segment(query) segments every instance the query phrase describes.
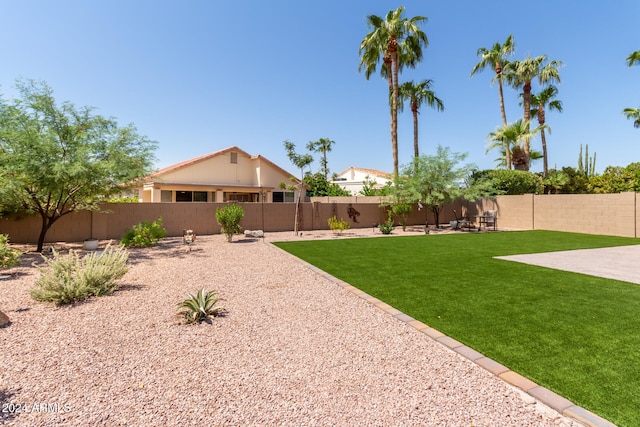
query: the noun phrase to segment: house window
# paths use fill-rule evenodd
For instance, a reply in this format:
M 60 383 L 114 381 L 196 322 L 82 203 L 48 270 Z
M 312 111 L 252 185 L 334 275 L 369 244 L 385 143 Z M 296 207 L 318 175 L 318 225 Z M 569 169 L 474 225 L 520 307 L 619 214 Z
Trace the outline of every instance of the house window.
M 194 191 L 193 194 L 193 201 L 196 202 L 207 202 L 207 192 L 205 191 Z
M 293 202 L 295 201 L 294 194 L 294 192 L 275 191 L 272 193 L 273 197 L 273 203 Z
M 216 193 L 214 190 L 212 193 L 211 191 L 211 196 L 210 201 L 212 202 L 216 202 Z
M 190 191 L 176 191 L 176 202 L 191 202 L 192 200 L 192 192 Z
M 161 190 L 161 202 L 170 203 L 172 202 L 172 191 L 170 190 Z
M 208 192 L 204 191 L 176 191 L 176 202 L 207 202 Z
M 230 155 L 230 162 L 233 164 L 237 164 L 237 152 L 231 152 Z
M 244 193 L 225 193 L 226 199 L 226 201 L 243 202 L 248 202 L 250 197 L 250 194 Z

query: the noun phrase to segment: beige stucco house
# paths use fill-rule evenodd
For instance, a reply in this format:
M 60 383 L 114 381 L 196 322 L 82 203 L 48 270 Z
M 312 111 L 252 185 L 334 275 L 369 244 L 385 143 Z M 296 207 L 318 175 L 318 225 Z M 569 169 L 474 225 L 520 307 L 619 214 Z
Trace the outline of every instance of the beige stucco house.
M 374 188 L 379 188 L 383 187 L 388 183 L 393 181 L 391 174 L 373 169 L 360 168 L 351 166 L 335 176 L 332 182 L 338 185 L 344 189 L 351 192 L 352 195 L 359 195 L 364 186 L 365 180 L 368 180 L 374 182 Z
M 139 202 L 225 202 L 229 201 L 248 202 L 294 202 L 294 192 L 281 189 L 280 183 L 290 184 L 293 175 L 260 155 L 251 155 L 235 146 L 228 148 L 176 164 L 157 171 L 146 179 L 143 186 L 138 190 Z

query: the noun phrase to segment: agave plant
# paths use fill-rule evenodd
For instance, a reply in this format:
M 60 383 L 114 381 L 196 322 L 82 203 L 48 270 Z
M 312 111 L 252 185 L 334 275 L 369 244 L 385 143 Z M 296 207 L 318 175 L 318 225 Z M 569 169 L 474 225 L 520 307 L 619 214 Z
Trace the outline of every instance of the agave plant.
M 205 292 L 204 287 L 195 294 L 188 294 L 188 298 L 178 304 L 179 313 L 185 316 L 186 323 L 198 323 L 210 317 L 219 315 L 223 308 L 219 306 L 215 306 L 221 299 L 216 297 L 216 292 L 214 291 Z

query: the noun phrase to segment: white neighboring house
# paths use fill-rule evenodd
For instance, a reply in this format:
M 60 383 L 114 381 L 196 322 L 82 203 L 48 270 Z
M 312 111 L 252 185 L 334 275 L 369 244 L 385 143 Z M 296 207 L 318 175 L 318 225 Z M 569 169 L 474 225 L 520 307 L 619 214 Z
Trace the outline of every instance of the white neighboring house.
M 362 168 L 351 166 L 335 176 L 335 177 L 331 182 L 338 185 L 349 192 L 353 195 L 361 195 L 361 190 L 363 189 L 365 180 L 371 181 L 375 182 L 374 188 L 383 188 L 387 183 L 394 182 L 391 174 L 377 170 Z

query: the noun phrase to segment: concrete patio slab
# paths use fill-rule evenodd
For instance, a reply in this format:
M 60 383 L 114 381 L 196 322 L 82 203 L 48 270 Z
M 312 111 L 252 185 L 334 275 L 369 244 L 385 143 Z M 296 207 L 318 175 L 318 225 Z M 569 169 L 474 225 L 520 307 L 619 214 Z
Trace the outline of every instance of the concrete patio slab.
M 498 259 L 524 263 L 561 270 L 579 273 L 640 284 L 640 245 L 624 246 L 605 248 L 577 250 L 494 257 Z

